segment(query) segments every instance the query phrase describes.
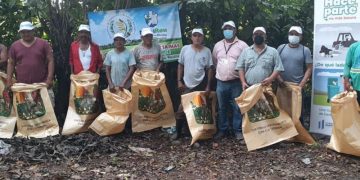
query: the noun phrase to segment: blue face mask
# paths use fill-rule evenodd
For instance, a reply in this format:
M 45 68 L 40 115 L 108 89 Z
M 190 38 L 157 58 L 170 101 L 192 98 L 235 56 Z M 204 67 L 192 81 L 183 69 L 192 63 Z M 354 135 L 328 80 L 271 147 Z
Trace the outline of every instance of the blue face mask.
M 225 38 L 225 39 L 229 39 L 233 38 L 233 31 L 231 30 L 225 30 L 224 29 L 223 34 Z

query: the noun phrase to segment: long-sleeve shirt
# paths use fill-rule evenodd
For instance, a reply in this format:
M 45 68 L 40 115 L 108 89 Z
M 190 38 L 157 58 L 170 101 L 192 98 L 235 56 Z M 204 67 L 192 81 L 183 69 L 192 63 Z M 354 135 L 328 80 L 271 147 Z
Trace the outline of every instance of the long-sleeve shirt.
M 359 42 L 352 44 L 349 48 L 347 53 L 346 60 L 344 67 L 344 76 L 350 79 L 351 79 L 353 88 L 354 89 L 358 91 L 360 90 L 360 42 Z

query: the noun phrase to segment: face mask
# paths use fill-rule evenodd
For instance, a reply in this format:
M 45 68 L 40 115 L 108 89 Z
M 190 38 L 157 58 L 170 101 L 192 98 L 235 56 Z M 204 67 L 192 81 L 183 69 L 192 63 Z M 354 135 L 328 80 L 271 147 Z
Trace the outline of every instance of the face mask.
M 259 35 L 256 35 L 254 39 L 254 43 L 257 45 L 261 45 L 264 41 L 264 37 Z
M 300 37 L 298 36 L 290 35 L 292 36 L 288 36 L 289 43 L 294 45 L 299 44 L 300 40 Z
M 226 40 L 227 39 L 231 39 L 233 36 L 233 31 L 231 30 L 225 30 L 224 29 L 223 34 Z

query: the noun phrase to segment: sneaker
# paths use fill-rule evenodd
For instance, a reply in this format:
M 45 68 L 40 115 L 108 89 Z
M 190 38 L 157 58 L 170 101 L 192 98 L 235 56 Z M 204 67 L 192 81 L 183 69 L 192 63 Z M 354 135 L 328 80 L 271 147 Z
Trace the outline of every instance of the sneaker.
M 217 140 L 221 139 L 225 137 L 225 133 L 221 131 L 219 131 L 214 137 L 215 140 Z
M 235 133 L 235 139 L 238 140 L 243 140 L 244 138 L 242 133 L 240 131 L 239 133 Z

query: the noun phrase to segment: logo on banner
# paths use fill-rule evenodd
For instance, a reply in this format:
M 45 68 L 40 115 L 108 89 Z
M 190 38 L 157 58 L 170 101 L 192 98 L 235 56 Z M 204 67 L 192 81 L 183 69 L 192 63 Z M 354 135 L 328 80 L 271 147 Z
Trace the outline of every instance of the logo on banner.
M 323 120 L 319 121 L 318 122 L 318 128 L 320 129 L 324 129 L 325 127 L 325 121 Z
M 325 20 L 344 19 L 342 18 L 347 19 L 356 18 L 354 15 L 357 13 L 357 8 L 358 4 L 357 4 L 356 0 L 324 0 L 324 18 Z M 330 17 L 332 16 L 340 16 L 340 17 L 334 17 L 336 18 Z M 347 17 L 349 16 L 353 16 L 354 17 Z M 341 17 L 341 16 L 345 16 L 343 17 Z
M 126 36 L 124 37 L 129 37 L 131 35 L 135 32 L 135 26 L 133 21 L 131 17 L 126 13 L 120 13 L 113 17 L 108 21 L 108 25 L 107 30 L 110 37 L 112 38 L 114 34 L 120 32 L 124 34 Z
M 155 27 L 158 23 L 158 14 L 155 13 L 151 11 L 149 11 L 148 14 L 147 13 L 144 17 L 146 24 L 150 27 Z

